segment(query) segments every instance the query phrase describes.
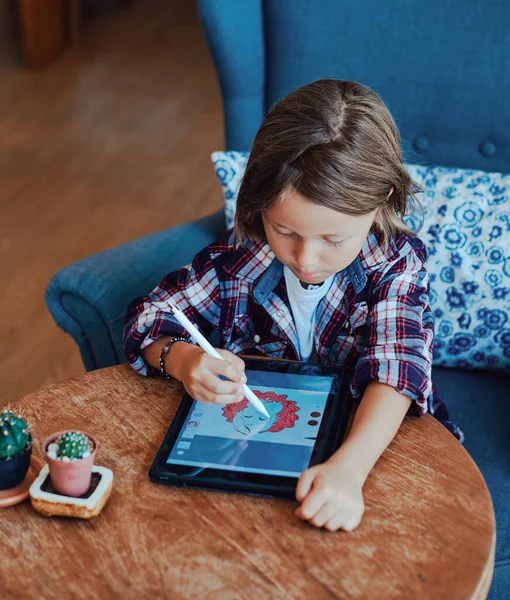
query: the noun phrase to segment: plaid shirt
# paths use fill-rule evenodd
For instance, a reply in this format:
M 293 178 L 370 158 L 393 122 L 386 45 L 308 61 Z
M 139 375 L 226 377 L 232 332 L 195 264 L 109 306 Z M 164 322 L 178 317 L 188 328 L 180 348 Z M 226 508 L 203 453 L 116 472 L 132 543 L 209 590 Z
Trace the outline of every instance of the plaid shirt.
M 449 422 L 446 408 L 436 394 L 431 380 L 433 320 L 428 301 L 428 273 L 425 265 L 426 251 L 421 239 L 400 233 L 385 249 L 371 233 L 357 258 L 346 268 L 336 274 L 329 290 L 317 307 L 314 337 L 319 363 L 346 366 L 353 371 L 351 390 L 355 398 L 360 398 L 368 382 L 376 381 L 389 385 L 413 400 L 410 412 L 419 415 L 430 411 L 460 439 L 462 434 Z M 190 337 L 169 311 L 169 302 L 183 311 L 208 337 L 217 329 L 221 337 L 218 346 L 236 354 L 245 353 L 300 361 L 298 338 L 288 299 L 282 266 L 265 241 L 238 243 L 231 230 L 220 240 L 211 244 L 196 255 L 191 264 L 167 275 L 153 292 L 132 302 L 128 310 L 124 334 L 125 358 L 142 375 L 156 373 L 141 357 L 140 350 L 163 335 Z

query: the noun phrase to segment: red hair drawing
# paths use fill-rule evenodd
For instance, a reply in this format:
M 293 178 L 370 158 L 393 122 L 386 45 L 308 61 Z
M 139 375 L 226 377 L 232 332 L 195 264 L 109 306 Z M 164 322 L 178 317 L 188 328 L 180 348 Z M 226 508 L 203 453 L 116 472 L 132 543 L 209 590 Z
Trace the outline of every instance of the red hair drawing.
M 262 392 L 253 389 L 256 396 L 261 400 L 267 403 L 281 404 L 281 408 L 277 413 L 274 421 L 269 428 L 263 430 L 260 432 L 278 432 L 286 428 L 290 428 L 294 427 L 295 423 L 299 418 L 297 414 L 299 408 L 294 400 L 288 400 L 285 394 L 279 395 L 272 391 Z M 229 404 L 222 408 L 222 413 L 228 422 L 233 423 L 236 416 L 252 408 L 246 397 L 241 402 Z M 246 422 L 242 425 L 250 432 L 250 427 Z M 271 404 L 267 408 L 271 415 L 275 413 L 271 409 Z M 252 415 L 248 415 L 247 420 L 252 418 Z M 257 411 L 255 409 L 253 417 Z M 243 433 L 246 432 L 239 430 Z

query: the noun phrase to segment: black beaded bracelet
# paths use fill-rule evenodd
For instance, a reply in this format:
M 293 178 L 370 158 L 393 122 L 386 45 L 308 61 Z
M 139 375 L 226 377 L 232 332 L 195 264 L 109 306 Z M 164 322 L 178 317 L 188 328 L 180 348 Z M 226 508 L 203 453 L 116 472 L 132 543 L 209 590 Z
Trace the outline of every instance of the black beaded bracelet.
M 188 343 L 193 344 L 192 340 L 188 338 L 180 337 L 174 337 L 167 342 L 163 347 L 160 354 L 159 365 L 160 363 L 160 371 L 163 376 L 168 380 L 173 380 L 174 378 L 168 374 L 165 368 L 165 360 L 166 356 L 169 352 L 170 348 L 172 344 L 180 341 Z

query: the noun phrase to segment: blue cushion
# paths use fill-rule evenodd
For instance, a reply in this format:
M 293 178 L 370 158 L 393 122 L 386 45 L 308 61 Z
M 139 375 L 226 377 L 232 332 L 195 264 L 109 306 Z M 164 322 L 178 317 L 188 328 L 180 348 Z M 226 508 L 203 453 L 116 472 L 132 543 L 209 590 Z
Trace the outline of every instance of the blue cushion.
M 226 149 L 248 151 L 264 112 L 284 95 L 297 87 L 321 77 L 331 77 L 359 81 L 373 88 L 390 107 L 401 133 L 406 162 L 473 168 L 494 172 L 507 172 L 510 143 L 510 79 L 507 75 L 507 62 L 502 58 L 510 53 L 508 30 L 510 4 L 504 0 L 496 0 L 488 7 L 479 2 L 462 0 L 445 0 L 431 10 L 428 0 L 398 3 L 398 9 L 388 10 L 387 4 L 378 0 L 349 1 L 271 0 L 199 0 L 200 9 L 222 85 L 226 128 Z
M 48 308 L 58 325 L 72 336 L 80 348 L 83 361 L 87 370 L 118 364 L 125 361 L 122 345 L 122 332 L 128 304 L 135 296 L 144 295 L 154 288 L 167 273 L 184 265 L 201 249 L 225 232 L 223 211 L 218 211 L 212 215 L 190 223 L 141 238 L 113 249 L 90 256 L 59 271 L 49 283 L 45 297 Z
M 509 510 L 510 498 L 510 377 L 504 374 L 482 372 L 470 373 L 459 370 L 437 368 L 433 369 L 433 378 L 442 397 L 447 405 L 452 419 L 465 432 L 465 447 L 476 463 L 485 479 L 492 497 L 496 518 L 497 535 L 496 546 L 496 565 L 492 590 L 490 598 L 507 599 L 510 595 L 510 514 Z
M 412 227 L 411 221 L 416 221 L 415 227 L 428 250 L 427 264 L 430 274 L 430 303 L 436 319 L 434 350 L 434 364 L 438 366 L 458 367 L 472 369 L 510 370 L 510 223 L 510 175 L 463 169 L 407 165 L 408 172 L 427 192 L 419 197 L 425 213 L 418 211 L 408 223 Z
M 249 148 L 266 111 L 265 91 L 265 66 L 264 27 L 261 0 L 252 0 L 245 2 L 226 0 L 207 0 L 198 2 L 200 14 L 211 49 L 218 75 L 222 92 L 225 117 L 225 134 L 228 147 L 243 149 Z

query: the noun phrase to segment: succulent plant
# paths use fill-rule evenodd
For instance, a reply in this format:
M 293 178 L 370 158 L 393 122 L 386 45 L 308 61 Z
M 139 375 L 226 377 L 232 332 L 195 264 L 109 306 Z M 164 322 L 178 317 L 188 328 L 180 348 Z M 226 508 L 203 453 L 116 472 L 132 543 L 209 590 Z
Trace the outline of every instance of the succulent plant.
M 17 416 L 9 410 L 4 410 L 0 415 L 0 459 L 8 460 L 28 449 L 31 445 L 31 438 L 28 424 L 22 419 L 21 414 Z
M 58 458 L 67 457 L 70 459 L 80 459 L 88 455 L 92 452 L 93 448 L 91 440 L 84 434 L 74 431 L 66 431 L 57 441 L 58 446 L 57 455 Z

